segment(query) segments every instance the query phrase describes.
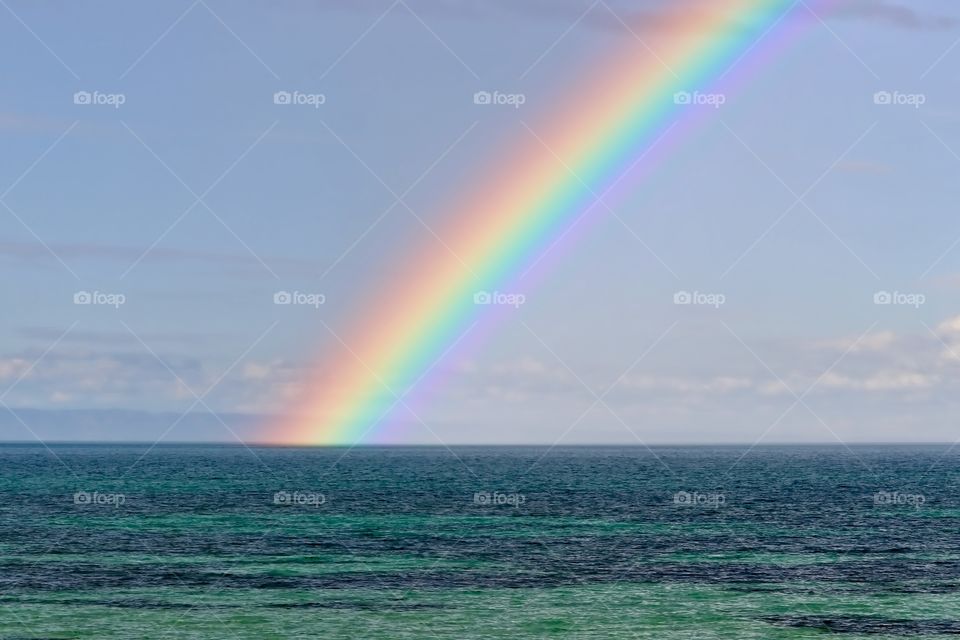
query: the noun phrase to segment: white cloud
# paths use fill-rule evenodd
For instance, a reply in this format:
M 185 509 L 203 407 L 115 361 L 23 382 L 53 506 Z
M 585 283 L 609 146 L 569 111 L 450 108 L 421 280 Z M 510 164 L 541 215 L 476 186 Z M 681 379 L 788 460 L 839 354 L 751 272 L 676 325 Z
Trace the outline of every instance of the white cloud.
M 12 358 L 0 359 L 0 380 L 11 380 L 15 379 L 24 373 L 29 368 L 29 364 L 25 359 L 14 357 Z
M 910 7 L 884 0 L 863 0 L 839 6 L 835 13 L 839 17 L 855 18 L 876 21 L 897 28 L 911 30 L 947 30 L 955 28 L 959 22 L 955 17 L 922 13 Z
M 820 385 L 827 388 L 861 390 L 859 391 L 874 392 L 912 391 L 919 389 L 931 388 L 940 382 L 940 376 L 911 371 L 886 370 L 860 377 L 830 372 L 822 378 Z
M 841 352 L 854 352 L 882 351 L 890 348 L 898 338 L 893 331 L 876 331 L 863 336 L 850 336 L 839 339 L 819 342 L 816 346 L 834 350 Z
M 960 314 L 947 319 L 939 324 L 937 328 L 938 332 L 945 337 L 954 338 L 960 337 Z
M 242 375 L 245 380 L 261 380 L 268 379 L 274 371 L 274 366 L 270 363 L 265 363 L 249 362 L 244 365 L 242 371 Z
M 751 378 L 725 375 L 705 378 L 696 377 L 668 376 L 647 374 L 628 376 L 621 381 L 622 387 L 652 391 L 659 391 L 679 393 L 710 393 L 723 394 L 755 387 L 755 382 Z
M 851 350 L 856 335 L 812 343 L 804 339 L 752 345 L 769 365 L 775 375 L 738 344 L 721 356 L 714 352 L 698 358 L 671 356 L 669 342 L 660 346 L 665 352 L 644 360 L 637 369 L 624 376 L 603 400 L 615 413 L 652 423 L 660 416 L 670 416 L 670 424 L 694 426 L 708 417 L 724 416 L 731 429 L 774 411 L 771 421 L 800 394 L 815 385 L 806 400 L 832 425 L 852 415 L 867 415 L 881 405 L 891 421 L 910 415 L 924 415 L 935 421 L 952 406 L 960 383 L 960 370 L 956 360 L 944 361 L 942 342 L 920 326 L 915 332 L 876 331 L 866 336 Z M 575 373 L 531 343 L 529 355 L 521 352 L 497 361 L 489 356 L 449 366 L 450 377 L 425 408 L 424 419 L 431 419 L 429 411 L 459 422 L 484 416 L 498 423 L 516 425 L 517 432 L 538 433 L 536 424 L 571 422 L 596 400 L 585 386 L 600 394 L 613 384 L 624 366 L 570 357 L 568 362 Z M 151 355 L 121 348 L 113 352 L 60 343 L 20 382 L 6 400 L 16 407 L 87 409 L 127 409 L 173 412 L 185 410 L 193 401 L 193 392 L 203 393 L 226 366 L 161 351 L 160 355 L 191 389 L 185 386 Z M 282 414 L 298 406 L 305 393 L 310 395 L 310 363 L 252 359 L 237 366 L 206 399 L 215 411 L 251 414 Z M 42 353 L 33 351 L 0 355 L 0 380 L 16 380 Z M 960 316 L 947 318 L 936 327 L 944 341 L 960 340 Z M 482 408 L 490 413 L 471 411 L 464 419 L 464 406 Z M 592 415 L 584 421 L 584 430 L 600 418 Z

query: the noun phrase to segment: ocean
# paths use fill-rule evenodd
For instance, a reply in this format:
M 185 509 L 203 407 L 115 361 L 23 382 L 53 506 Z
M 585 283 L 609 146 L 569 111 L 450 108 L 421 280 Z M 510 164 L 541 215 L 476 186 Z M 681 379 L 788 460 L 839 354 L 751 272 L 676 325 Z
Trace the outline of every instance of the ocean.
M 0 444 L 0 639 L 131 638 L 733 638 L 742 639 L 947 637 L 960 634 L 960 450 L 942 446 L 574 447 L 430 447 L 280 448 L 215 445 L 68 445 Z

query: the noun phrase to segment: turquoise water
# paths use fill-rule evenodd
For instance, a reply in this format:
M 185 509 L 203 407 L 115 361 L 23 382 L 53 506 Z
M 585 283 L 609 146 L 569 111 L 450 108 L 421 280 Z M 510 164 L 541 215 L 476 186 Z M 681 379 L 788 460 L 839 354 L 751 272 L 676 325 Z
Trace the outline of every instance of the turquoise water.
M 945 637 L 960 634 L 960 447 L 757 447 L 744 456 L 746 447 L 636 448 L 404 448 L 304 449 L 227 446 L 65 445 L 0 445 L 0 638 L 772 638 L 862 638 Z

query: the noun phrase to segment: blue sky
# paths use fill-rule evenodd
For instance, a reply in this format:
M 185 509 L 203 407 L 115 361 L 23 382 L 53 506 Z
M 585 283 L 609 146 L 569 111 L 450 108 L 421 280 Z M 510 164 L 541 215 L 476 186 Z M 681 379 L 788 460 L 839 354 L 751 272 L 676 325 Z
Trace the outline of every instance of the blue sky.
M 148 5 L 113 2 L 6 2 L 0 8 L 0 47 L 9 64 L 0 92 L 0 295 L 0 439 L 230 440 L 249 437 L 260 416 L 281 413 L 303 392 L 304 375 L 337 348 L 321 323 L 343 332 L 356 318 L 358 301 L 389 278 L 405 248 L 419 245 L 449 212 L 440 207 L 571 90 L 577 77 L 630 37 L 613 13 L 654 33 L 663 2 L 530 2 L 171 2 Z M 618 216 L 601 217 L 566 250 L 527 299 L 476 352 L 442 363 L 445 385 L 418 410 L 429 431 L 412 415 L 402 437 L 409 442 L 736 442 L 924 440 L 953 441 L 960 374 L 960 220 L 955 213 L 960 187 L 960 91 L 954 79 L 960 52 L 960 10 L 950 2 L 848 2 L 809 21 L 802 38 L 765 66 L 645 179 L 631 182 L 612 205 Z M 476 106 L 471 97 L 480 90 L 523 93 L 527 101 L 520 109 Z M 321 307 L 273 305 L 277 290 L 323 294 Z M 673 304 L 679 291 L 722 294 L 722 306 Z M 274 104 L 278 90 L 325 97 L 321 106 Z M 123 305 L 73 303 L 80 291 L 123 295 Z M 877 91 L 922 104 L 876 104 Z M 873 303 L 881 291 L 901 293 L 890 305 Z M 108 104 L 75 104 L 78 91 Z

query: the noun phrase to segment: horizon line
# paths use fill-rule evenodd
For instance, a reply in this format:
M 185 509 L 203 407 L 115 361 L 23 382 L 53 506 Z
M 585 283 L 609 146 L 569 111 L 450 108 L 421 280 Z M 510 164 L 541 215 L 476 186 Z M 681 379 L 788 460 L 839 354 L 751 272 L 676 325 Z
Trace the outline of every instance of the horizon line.
M 829 447 L 898 446 L 956 446 L 958 442 L 940 441 L 867 441 L 838 443 L 826 441 L 808 442 L 770 442 L 766 443 L 738 442 L 656 443 L 643 444 L 631 443 L 586 443 L 554 444 L 546 442 L 538 443 L 462 443 L 455 444 L 397 443 L 315 444 L 297 444 L 256 442 L 204 441 L 178 441 L 158 442 L 143 440 L 0 440 L 0 446 L 17 445 L 55 446 L 70 445 L 112 445 L 161 447 L 166 446 L 219 446 L 291 449 L 430 448 L 441 449 L 459 447 L 515 448 L 519 447 L 534 448 L 627 448 L 631 449 L 693 447 L 801 447 L 806 446 Z

